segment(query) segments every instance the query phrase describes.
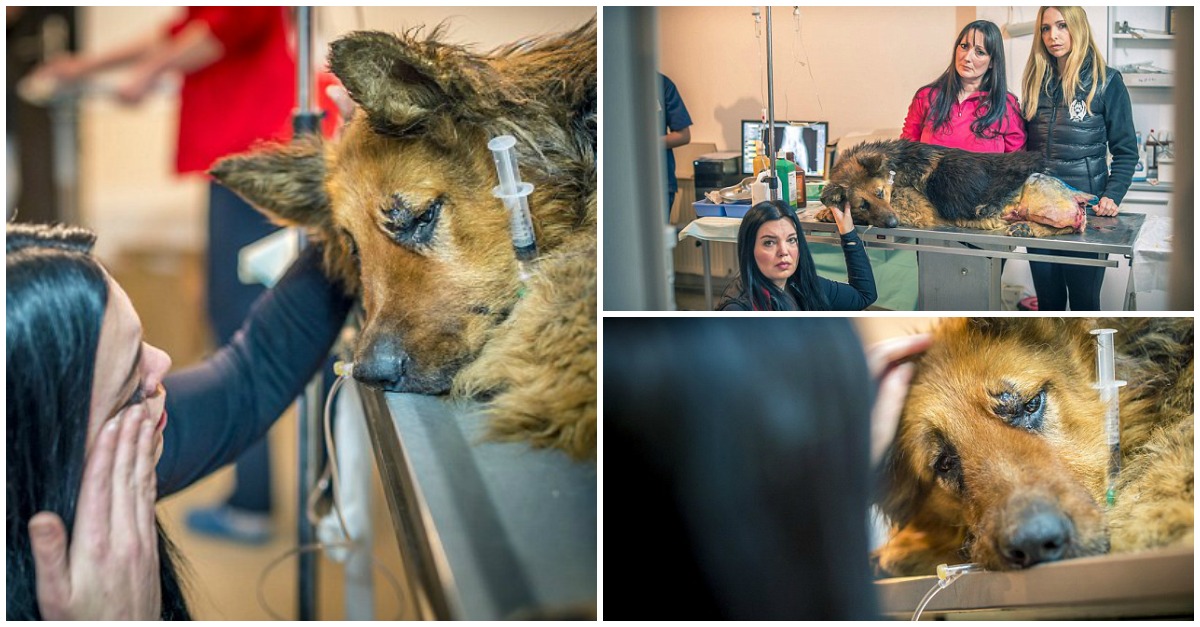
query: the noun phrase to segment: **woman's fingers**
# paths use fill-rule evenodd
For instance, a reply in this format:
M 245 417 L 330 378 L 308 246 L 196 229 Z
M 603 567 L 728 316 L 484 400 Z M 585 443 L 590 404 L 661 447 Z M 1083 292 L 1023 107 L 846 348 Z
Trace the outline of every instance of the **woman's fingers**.
M 926 350 L 932 342 L 932 336 L 926 333 L 888 339 L 871 345 L 867 350 L 867 361 L 872 378 L 878 382 L 875 404 L 872 409 L 871 434 L 871 465 L 877 465 L 895 436 L 904 405 L 915 370 L 914 364 L 902 362 Z
M 124 423 L 119 415 L 102 426 L 88 454 L 82 479 L 76 513 L 76 521 L 94 521 L 100 524 L 77 524 L 74 533 L 85 545 L 98 544 L 102 548 L 107 546 L 108 538 L 107 524 L 110 519 L 112 499 L 113 470 L 119 434 Z
M 30 519 L 29 528 L 35 571 L 37 602 L 44 620 L 63 620 L 69 618 L 67 610 L 71 596 L 71 583 L 67 553 L 66 531 L 63 523 L 59 516 L 50 512 L 39 512 Z
M 1107 197 L 1102 197 L 1094 210 L 1098 215 L 1105 216 L 1114 216 L 1119 214 L 1119 206 L 1111 199 Z
M 871 433 L 871 458 L 872 466 L 877 465 L 895 436 L 902 411 L 915 368 L 913 364 L 907 363 L 892 369 L 885 374 L 880 382 L 875 404 L 872 410 Z
M 145 431 L 146 415 L 146 404 L 137 404 L 122 412 L 120 434 L 113 463 L 113 478 L 112 507 L 109 514 L 108 536 L 115 554 L 137 554 L 144 546 L 142 539 L 145 535 L 138 499 L 140 490 L 134 481 L 139 445 Z
M 898 337 L 878 342 L 870 346 L 867 351 L 867 360 L 872 377 L 879 380 L 892 363 L 917 355 L 926 350 L 932 342 L 932 336 L 927 333 L 918 334 Z
M 157 493 L 156 488 L 155 459 L 157 447 L 157 430 L 155 421 L 148 416 L 142 419 L 134 464 L 134 473 L 132 479 L 132 495 L 134 499 L 136 521 L 142 545 L 147 548 L 155 546 L 156 535 L 154 510 Z

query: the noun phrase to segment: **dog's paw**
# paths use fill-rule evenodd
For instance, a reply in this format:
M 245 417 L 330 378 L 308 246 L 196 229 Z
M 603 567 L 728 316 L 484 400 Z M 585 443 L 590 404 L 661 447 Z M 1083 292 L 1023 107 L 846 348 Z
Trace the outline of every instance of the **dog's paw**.
M 1016 222 L 1011 224 L 1007 228 L 1007 235 L 1015 237 L 1034 237 L 1034 233 L 1029 222 Z
M 835 222 L 833 215 L 829 208 L 823 208 L 814 214 L 814 218 L 818 221 L 825 222 Z

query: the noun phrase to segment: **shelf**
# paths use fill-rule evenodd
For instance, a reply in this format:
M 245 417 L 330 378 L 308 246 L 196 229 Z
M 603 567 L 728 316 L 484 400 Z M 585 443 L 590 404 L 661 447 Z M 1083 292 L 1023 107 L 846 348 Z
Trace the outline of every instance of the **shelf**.
M 1122 73 L 1123 80 L 1127 87 L 1158 87 L 1169 88 L 1174 87 L 1174 76 L 1171 74 L 1165 74 L 1147 73 L 1143 74 L 1135 73 Z
M 1111 36 L 1113 40 L 1127 41 L 1167 41 L 1174 40 L 1175 36 L 1170 34 L 1148 33 L 1140 33 L 1143 37 L 1137 37 L 1130 34 L 1112 34 Z

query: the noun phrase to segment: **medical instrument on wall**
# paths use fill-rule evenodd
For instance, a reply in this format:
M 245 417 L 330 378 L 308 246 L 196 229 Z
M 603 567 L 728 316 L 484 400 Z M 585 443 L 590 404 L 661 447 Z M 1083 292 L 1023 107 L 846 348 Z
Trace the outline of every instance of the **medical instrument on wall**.
M 1121 464 L 1119 408 L 1119 388 L 1126 385 L 1126 381 L 1115 379 L 1115 353 L 1113 339 L 1116 329 L 1094 329 L 1090 333 L 1096 336 L 1097 364 L 1097 380 L 1093 387 L 1099 390 L 1100 400 L 1106 406 L 1105 423 L 1107 445 L 1109 449 L 1109 459 L 1107 477 L 1106 503 L 1109 507 L 1115 503 L 1117 484 Z
M 954 565 L 940 564 L 936 567 L 937 581 L 931 589 L 926 593 L 917 606 L 911 619 L 913 621 L 918 621 L 922 612 L 936 594 L 947 587 L 960 577 L 966 573 L 984 571 L 979 565 L 972 563 Z
M 492 138 L 488 143 L 488 147 L 492 152 L 497 171 L 499 185 L 493 188 L 493 195 L 503 201 L 509 212 L 512 241 L 519 267 L 518 276 L 523 286 L 531 276 L 528 266 L 537 256 L 538 252 L 531 215 L 528 204 L 528 198 L 535 186 L 521 181 L 516 150 L 516 139 L 511 135 L 503 135 Z

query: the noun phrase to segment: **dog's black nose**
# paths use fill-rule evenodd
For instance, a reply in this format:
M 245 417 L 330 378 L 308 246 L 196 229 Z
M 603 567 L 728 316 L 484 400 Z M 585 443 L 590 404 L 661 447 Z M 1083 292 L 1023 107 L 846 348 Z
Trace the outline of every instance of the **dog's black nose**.
M 885 228 L 894 228 L 898 226 L 898 219 L 893 215 L 889 215 L 885 221 Z
M 1003 557 L 1015 568 L 1025 568 L 1039 563 L 1055 561 L 1062 558 L 1070 541 L 1072 523 L 1061 513 L 1054 510 L 1041 510 L 1027 516 L 1014 532 L 1000 548 Z
M 393 338 L 382 338 L 365 346 L 355 357 L 354 378 L 369 386 L 391 391 L 398 391 L 404 378 L 409 357 L 402 347 Z

